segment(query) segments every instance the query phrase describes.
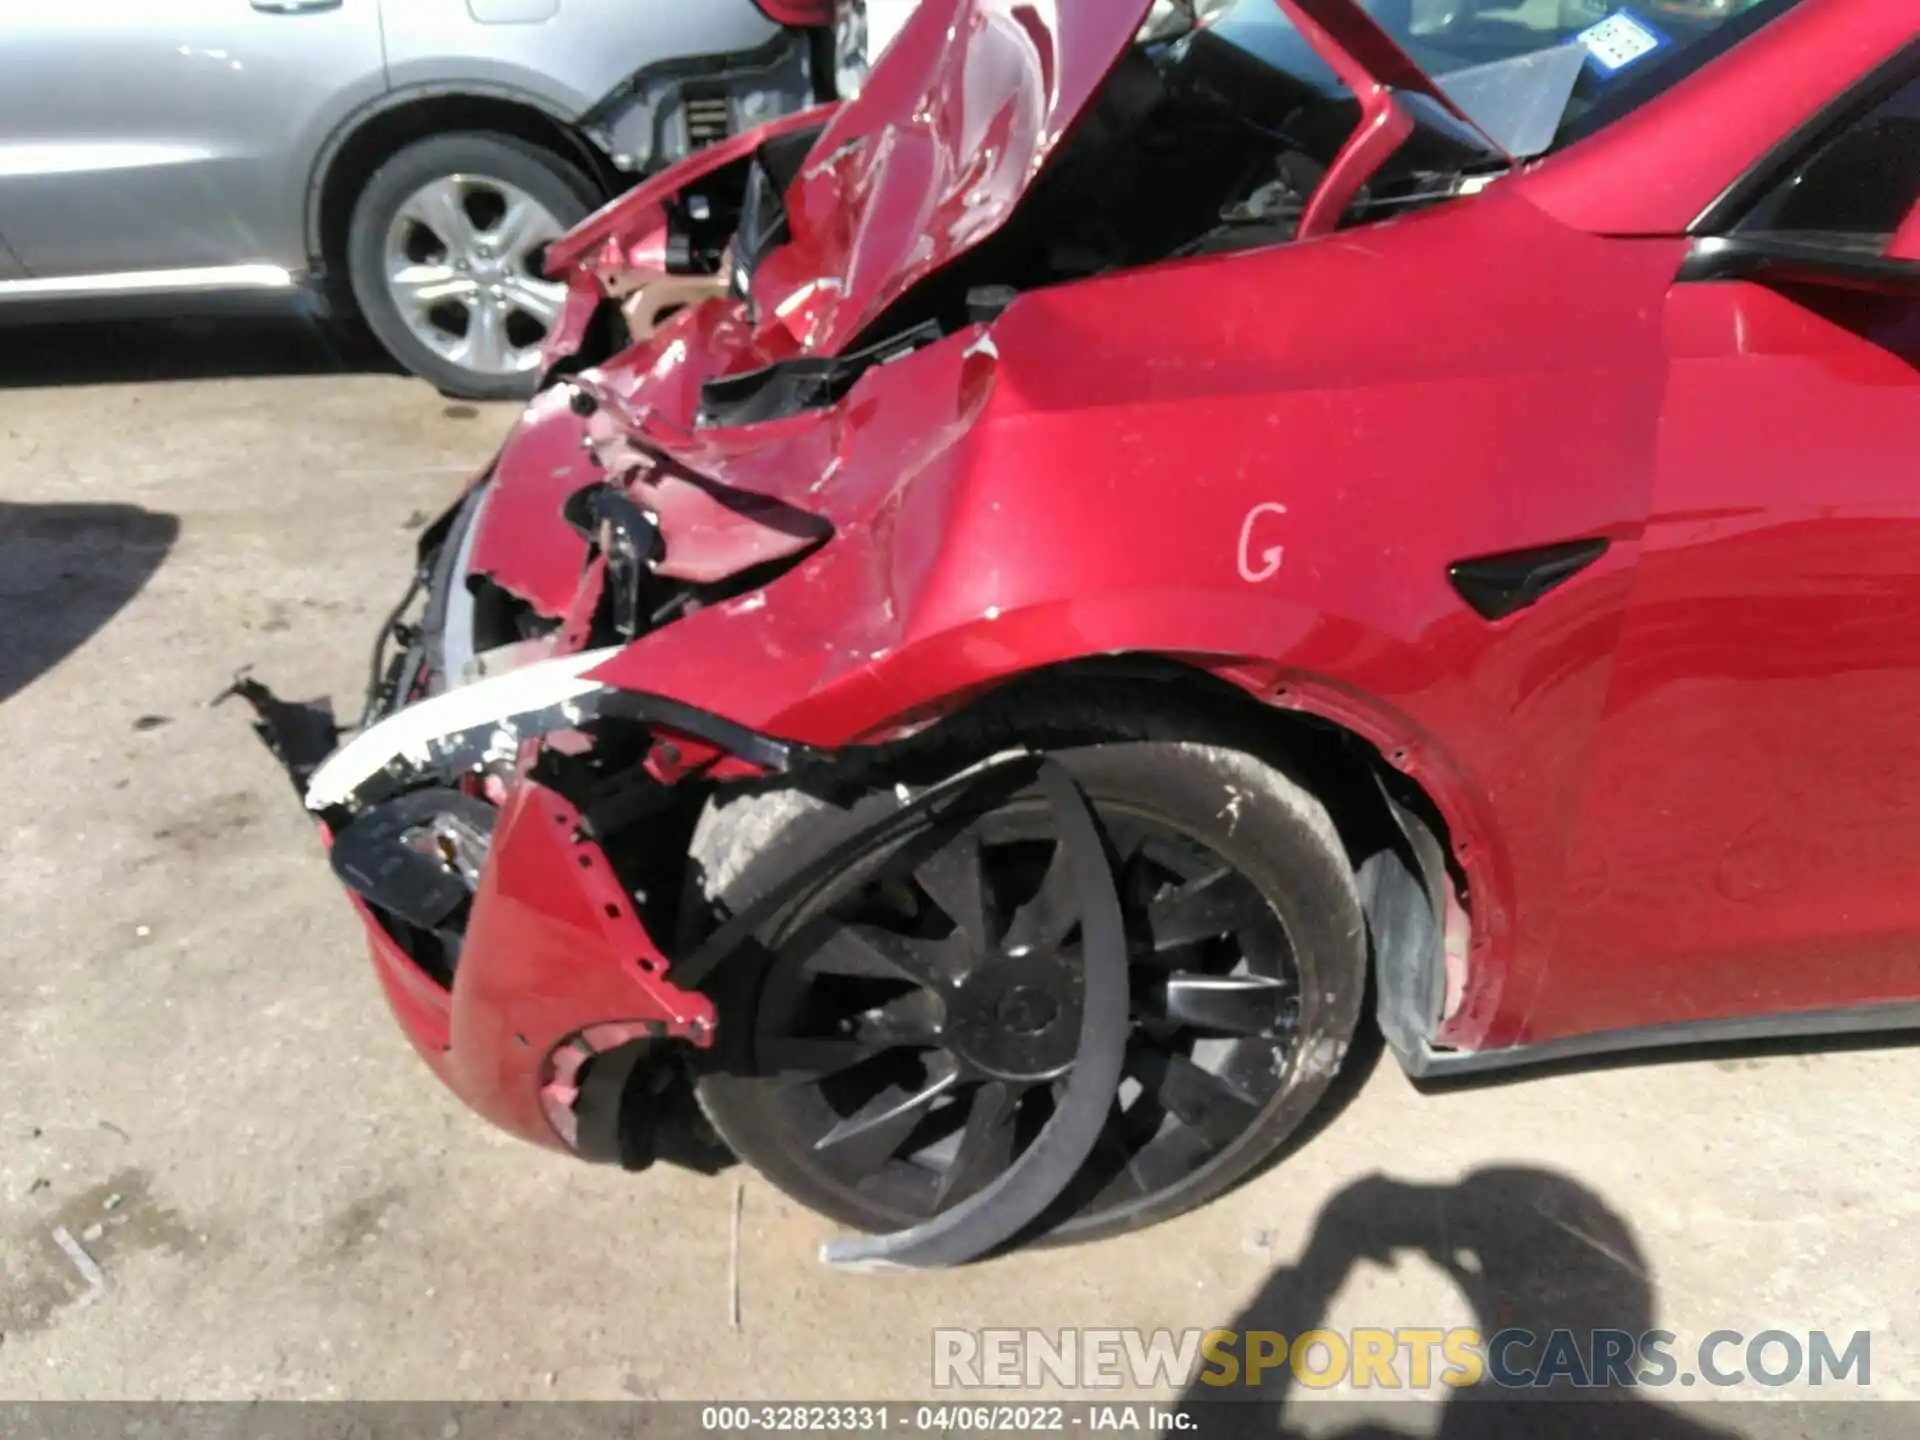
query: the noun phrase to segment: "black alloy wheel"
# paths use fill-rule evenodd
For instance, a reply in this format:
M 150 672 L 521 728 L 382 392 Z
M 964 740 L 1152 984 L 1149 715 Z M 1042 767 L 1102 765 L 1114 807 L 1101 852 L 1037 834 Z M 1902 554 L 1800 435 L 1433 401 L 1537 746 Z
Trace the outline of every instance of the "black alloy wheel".
M 772 943 L 720 995 L 728 1067 L 699 1083 L 707 1113 L 735 1150 L 802 1201 L 862 1230 L 905 1230 L 953 1209 L 1001 1178 L 1048 1124 L 1073 1072 L 1087 997 L 1082 948 L 1083 897 L 1053 812 L 1033 791 L 886 838 L 824 878 L 782 917 Z M 1052 1239 L 1079 1239 L 1151 1223 L 1226 1190 L 1276 1152 L 1321 1094 L 1356 1021 L 1363 974 L 1351 873 L 1316 800 L 1249 756 L 1197 747 L 1121 745 L 1065 753 L 1098 824 L 1125 922 L 1128 1030 L 1124 1066 L 1094 1151 L 1033 1229 Z M 840 812 L 802 809 L 746 868 L 788 872 L 806 853 L 824 854 Z

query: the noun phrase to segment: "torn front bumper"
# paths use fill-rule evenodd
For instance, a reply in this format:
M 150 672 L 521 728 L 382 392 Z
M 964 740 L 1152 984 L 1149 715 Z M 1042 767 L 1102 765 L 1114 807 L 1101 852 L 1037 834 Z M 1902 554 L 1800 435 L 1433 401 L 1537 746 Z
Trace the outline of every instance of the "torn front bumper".
M 715 1032 L 711 1001 L 679 989 L 667 981 L 668 960 L 648 933 L 601 847 L 583 834 L 581 816 L 565 799 L 534 781 L 517 786 L 500 811 L 475 892 L 456 965 L 443 983 L 399 937 L 413 929 L 355 891 L 378 976 L 398 1021 L 431 1069 L 470 1107 L 511 1134 L 599 1159 L 619 1159 L 608 1114 L 581 1114 L 580 1098 L 595 1058 L 638 1042 L 680 1040 L 704 1047 Z
M 638 1064 L 670 1055 L 675 1042 L 703 1049 L 712 1043 L 716 1021 L 710 1000 L 672 984 L 669 963 L 587 821 L 567 799 L 534 779 L 522 778 L 496 809 L 477 797 L 443 786 L 403 789 L 344 820 L 336 807 L 318 821 L 335 869 L 363 923 L 372 964 L 396 1020 L 429 1068 L 470 1108 L 521 1139 L 603 1161 L 644 1159 L 651 1148 L 622 1114 L 623 1082 Z M 486 843 L 468 889 L 418 843 L 448 814 L 470 822 L 478 809 Z M 297 776 L 303 758 L 292 732 L 271 733 L 271 716 L 256 703 L 260 731 Z
M 638 788 L 655 801 L 692 767 L 721 760 L 739 774 L 788 767 L 796 749 L 673 701 L 600 687 L 582 677 L 610 652 L 563 656 L 464 685 L 441 669 L 460 646 L 456 575 L 484 490 L 475 490 L 424 547 L 418 585 L 430 592 L 417 624 L 395 612 L 376 650 L 364 725 L 342 746 L 328 706 L 290 704 L 245 678 L 234 688 L 254 709 L 256 731 L 286 768 L 316 818 L 335 870 L 363 923 L 374 968 L 397 1020 L 427 1065 L 470 1107 L 516 1136 L 597 1160 L 644 1160 L 652 1148 L 621 1110 L 637 1066 L 672 1067 L 685 1049 L 711 1046 L 716 1020 L 708 997 L 673 984 L 668 958 L 601 842 L 632 794 L 599 797 L 609 809 L 583 811 L 531 771 L 548 739 L 609 719 L 656 738 Z

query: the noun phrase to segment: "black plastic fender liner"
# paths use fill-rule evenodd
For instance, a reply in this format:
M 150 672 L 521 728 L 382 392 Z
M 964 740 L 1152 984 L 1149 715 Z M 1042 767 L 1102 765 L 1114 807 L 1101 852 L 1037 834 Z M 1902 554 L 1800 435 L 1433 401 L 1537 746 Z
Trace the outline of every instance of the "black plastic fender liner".
M 1444 1014 L 1446 986 L 1445 934 L 1449 878 L 1442 844 L 1427 822 L 1401 802 L 1378 773 L 1373 781 L 1402 842 L 1369 856 L 1356 871 L 1356 882 L 1373 950 L 1377 1024 L 1404 1067 L 1431 1042 Z
M 973 1196 L 921 1225 L 884 1236 L 847 1236 L 827 1242 L 820 1253 L 823 1262 L 841 1269 L 926 1268 L 966 1264 L 1009 1242 L 1040 1217 L 1081 1171 L 1105 1127 L 1123 1071 L 1130 1028 L 1128 959 L 1123 914 L 1106 847 L 1089 802 L 1066 768 L 1054 760 L 1041 760 L 1037 778 L 1069 858 L 1082 903 L 1082 961 L 1085 992 L 1079 1046 L 1052 1116 L 1024 1153 L 1000 1177 Z
M 340 733 L 330 701 L 290 702 L 280 699 L 268 687 L 242 670 L 210 704 L 217 706 L 233 696 L 241 699 L 253 710 L 252 728 L 289 776 L 297 793 L 303 796 L 313 773 L 338 744 Z

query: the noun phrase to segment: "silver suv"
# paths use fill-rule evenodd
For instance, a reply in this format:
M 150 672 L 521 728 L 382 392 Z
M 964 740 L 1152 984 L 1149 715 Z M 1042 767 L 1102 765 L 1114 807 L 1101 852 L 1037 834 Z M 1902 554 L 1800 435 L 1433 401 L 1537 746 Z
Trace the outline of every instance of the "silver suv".
M 0 318 L 42 315 L 49 304 L 115 311 L 153 302 L 319 287 L 337 304 L 355 307 L 398 360 L 451 394 L 500 398 L 528 390 L 564 293 L 539 271 L 541 248 L 621 187 L 707 143 L 815 101 L 814 73 L 831 77 L 832 47 L 832 4 L 810 0 L 69 0 L 0 8 Z

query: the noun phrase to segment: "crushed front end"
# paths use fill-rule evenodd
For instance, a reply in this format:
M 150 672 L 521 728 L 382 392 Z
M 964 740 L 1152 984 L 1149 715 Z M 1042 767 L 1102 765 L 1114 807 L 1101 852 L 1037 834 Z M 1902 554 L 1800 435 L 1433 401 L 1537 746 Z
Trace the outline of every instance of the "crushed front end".
M 703 1147 L 689 1135 L 680 1056 L 712 1045 L 716 1022 L 712 1000 L 675 984 L 670 961 L 686 838 L 714 775 L 740 779 L 787 769 L 805 752 L 671 700 L 610 688 L 584 678 L 633 635 L 646 581 L 681 591 L 684 604 L 701 588 L 654 577 L 660 534 L 637 508 L 612 504 L 603 486 L 582 486 L 568 510 L 579 547 L 577 615 L 556 620 L 475 575 L 471 566 L 500 477 L 490 473 L 424 534 L 416 573 L 376 644 L 364 707 L 354 736 L 341 747 L 329 706 L 288 704 L 248 678 L 235 688 L 255 709 L 256 728 L 299 786 L 364 926 L 374 968 L 396 1017 L 424 1061 L 469 1107 L 517 1136 L 593 1159 L 639 1165 L 662 1153 L 698 1163 Z

